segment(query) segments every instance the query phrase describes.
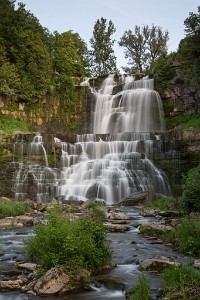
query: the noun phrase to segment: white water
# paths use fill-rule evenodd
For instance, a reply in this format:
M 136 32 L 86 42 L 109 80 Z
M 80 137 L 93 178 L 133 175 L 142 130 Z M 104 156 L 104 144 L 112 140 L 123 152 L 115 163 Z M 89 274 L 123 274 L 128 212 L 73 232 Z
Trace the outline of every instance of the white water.
M 62 164 L 61 179 L 57 189 L 57 196 L 63 199 L 103 199 L 109 204 L 117 203 L 120 199 L 138 191 L 147 191 L 166 195 L 171 193 L 167 181 L 163 172 L 156 168 L 152 162 L 153 150 L 152 136 L 155 141 L 157 136 L 153 132 L 163 132 L 165 129 L 163 118 L 163 113 L 161 100 L 159 94 L 153 90 L 153 80 L 147 78 L 137 81 L 130 77 L 121 80 L 124 84 L 124 89 L 115 95 L 112 95 L 116 83 L 112 75 L 105 79 L 100 88 L 98 93 L 95 94 L 96 102 L 94 114 L 93 133 L 77 136 L 77 143 L 74 145 L 67 144 L 55 138 L 55 142 L 61 146 L 62 150 Z

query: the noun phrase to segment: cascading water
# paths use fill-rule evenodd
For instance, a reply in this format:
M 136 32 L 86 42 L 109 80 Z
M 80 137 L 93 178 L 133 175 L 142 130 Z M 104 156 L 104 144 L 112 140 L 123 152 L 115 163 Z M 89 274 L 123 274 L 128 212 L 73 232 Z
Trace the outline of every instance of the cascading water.
M 61 199 L 101 199 L 110 204 L 116 203 L 121 199 L 133 193 L 140 191 L 145 191 L 167 195 L 171 192 L 164 173 L 155 167 L 152 161 L 153 141 L 158 138 L 153 132 L 164 132 L 165 128 L 163 118 L 163 113 L 161 100 L 159 94 L 153 90 L 153 80 L 146 78 L 142 80 L 136 81 L 131 76 L 121 80 L 124 87 L 122 91 L 112 96 L 116 84 L 114 76 L 110 76 L 103 81 L 98 93 L 95 93 L 96 100 L 93 121 L 93 134 L 78 135 L 75 145 L 66 144 L 57 139 L 54 141 L 62 147 L 62 167 L 60 183 L 57 188 L 57 197 Z

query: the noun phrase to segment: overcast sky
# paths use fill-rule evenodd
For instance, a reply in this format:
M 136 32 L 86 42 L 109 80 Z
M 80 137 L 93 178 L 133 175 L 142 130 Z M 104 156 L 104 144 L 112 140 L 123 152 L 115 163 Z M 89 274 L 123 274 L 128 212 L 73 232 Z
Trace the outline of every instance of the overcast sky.
M 150 26 L 153 24 L 162 28 L 163 31 L 168 30 L 169 34 L 168 51 L 171 52 L 176 51 L 180 40 L 185 37 L 184 30 L 184 20 L 189 16 L 189 12 L 197 13 L 197 8 L 200 4 L 198 0 L 128 0 L 21 0 L 20 2 L 26 4 L 26 9 L 31 11 L 39 20 L 42 26 L 48 28 L 52 32 L 56 30 L 60 33 L 70 30 L 77 32 L 84 41 L 90 46 L 89 41 L 93 34 L 93 28 L 96 21 L 102 17 L 113 22 L 117 31 L 113 36 L 118 42 L 125 31 L 130 29 L 133 30 L 135 25 L 141 26 L 146 25 Z M 127 61 L 124 57 L 123 48 L 118 46 L 117 41 L 114 48 L 117 59 L 117 65 L 119 69 L 123 66 L 127 66 Z

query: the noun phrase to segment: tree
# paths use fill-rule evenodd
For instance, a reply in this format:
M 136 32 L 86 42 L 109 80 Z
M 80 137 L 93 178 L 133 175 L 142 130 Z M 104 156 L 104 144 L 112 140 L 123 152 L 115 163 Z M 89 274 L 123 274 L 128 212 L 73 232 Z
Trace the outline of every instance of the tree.
M 178 58 L 179 56 L 181 74 L 184 80 L 194 87 L 199 89 L 200 87 L 200 46 L 199 48 L 200 42 L 200 5 L 198 8 L 198 14 L 190 13 L 190 15 L 184 22 L 184 23 L 186 27 L 185 31 L 186 33 L 186 37 L 180 41 L 179 47 L 178 50 Z M 197 107 L 195 108 L 199 109 L 199 105 L 197 102 Z
M 1 95 L 5 95 L 11 98 L 17 98 L 17 93 L 20 86 L 20 82 L 19 78 L 15 65 L 10 63 L 6 57 L 6 53 L 5 49 L 1 44 L 0 46 L 0 93 Z
M 103 18 L 99 19 L 101 20 L 98 19 L 94 25 L 93 36 L 90 40 L 91 47 L 92 49 L 90 52 L 91 65 L 92 73 L 94 76 L 98 76 L 110 73 L 115 73 L 117 68 L 116 65 L 116 58 L 114 54 L 113 46 L 115 42 L 116 41 L 110 37 L 115 33 L 116 30 L 111 20 L 109 22 L 107 26 L 107 20 Z
M 89 64 L 87 60 L 87 55 L 88 51 L 85 43 L 80 37 L 78 33 L 74 33 L 70 30 L 61 34 L 54 32 L 54 34 L 51 38 L 51 52 L 53 68 L 54 76 L 54 82 L 56 86 L 56 90 L 62 94 L 66 92 L 66 88 L 71 84 L 70 77 L 74 77 L 87 76 L 89 75 L 88 66 Z
M 123 68 L 127 71 L 141 72 L 146 72 L 150 67 L 152 63 L 162 52 L 167 50 L 167 42 L 169 38 L 168 35 L 168 31 L 163 32 L 161 28 L 156 26 L 152 25 L 152 29 L 147 26 L 139 27 L 141 26 L 135 26 L 133 33 L 131 30 L 125 31 L 119 42 L 119 45 L 125 48 L 125 58 L 128 58 L 129 60 L 128 64 L 132 67 L 128 68 Z
M 187 20 L 184 21 L 185 28 L 186 26 L 185 31 L 187 36 L 193 35 L 200 34 L 200 6 L 198 6 L 198 14 L 195 14 L 191 12 L 189 13 L 189 17 L 185 19 Z

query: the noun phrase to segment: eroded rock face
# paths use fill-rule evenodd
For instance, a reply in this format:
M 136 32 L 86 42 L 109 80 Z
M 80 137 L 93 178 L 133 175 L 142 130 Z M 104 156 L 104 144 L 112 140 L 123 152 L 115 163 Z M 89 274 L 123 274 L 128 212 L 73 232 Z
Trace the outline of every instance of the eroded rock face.
M 139 268 L 142 271 L 151 271 L 160 272 L 164 269 L 171 266 L 180 266 L 180 263 L 176 261 L 174 261 L 167 257 L 163 256 L 155 256 L 155 257 L 144 260 L 140 265 Z

